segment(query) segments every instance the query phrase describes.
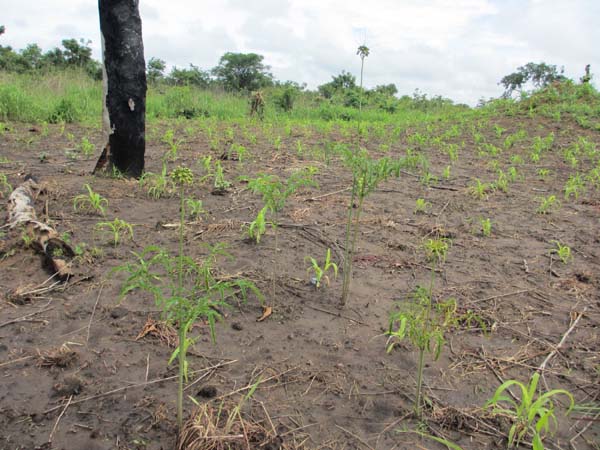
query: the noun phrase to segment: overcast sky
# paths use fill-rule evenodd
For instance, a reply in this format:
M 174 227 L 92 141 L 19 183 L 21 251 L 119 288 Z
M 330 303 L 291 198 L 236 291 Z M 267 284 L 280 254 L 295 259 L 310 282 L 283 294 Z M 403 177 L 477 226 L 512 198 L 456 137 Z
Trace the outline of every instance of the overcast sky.
M 146 59 L 155 56 L 181 68 L 192 63 L 206 70 L 214 67 L 224 52 L 253 52 L 262 54 L 277 79 L 306 82 L 310 89 L 329 81 L 344 69 L 358 76 L 361 64 L 355 49 L 365 42 L 371 53 L 365 61 L 365 87 L 395 82 L 400 94 L 411 94 L 417 88 L 430 95 L 442 95 L 459 102 L 474 104 L 482 97 L 498 96 L 503 90 L 497 84 L 501 78 L 527 62 L 544 62 L 565 67 L 565 74 L 578 80 L 588 62 L 596 74 L 595 85 L 600 86 L 600 0 L 242 0 L 200 1 L 196 0 L 140 0 Z M 0 37 L 0 44 L 19 49 L 36 42 L 45 50 L 58 46 L 63 38 L 85 38 L 91 40 L 95 58 L 101 58 L 97 1 L 71 0 L 0 0 L 0 24 L 6 25 L 6 34 Z

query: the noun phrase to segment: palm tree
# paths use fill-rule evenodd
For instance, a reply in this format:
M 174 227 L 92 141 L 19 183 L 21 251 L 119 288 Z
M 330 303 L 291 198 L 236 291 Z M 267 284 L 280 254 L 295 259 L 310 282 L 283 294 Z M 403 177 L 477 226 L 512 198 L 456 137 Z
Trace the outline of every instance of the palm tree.
M 361 59 L 360 85 L 361 92 L 359 102 L 359 111 L 361 111 L 362 107 L 362 97 L 363 79 L 364 59 L 368 56 L 370 52 L 369 48 L 365 45 L 360 45 L 357 50 L 357 54 Z

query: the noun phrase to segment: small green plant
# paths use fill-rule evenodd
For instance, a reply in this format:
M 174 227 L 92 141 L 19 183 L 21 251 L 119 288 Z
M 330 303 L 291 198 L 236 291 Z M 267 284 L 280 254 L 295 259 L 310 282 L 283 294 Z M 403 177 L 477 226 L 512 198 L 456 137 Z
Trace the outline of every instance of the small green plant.
M 360 219 L 364 202 L 368 195 L 375 190 L 379 183 L 387 179 L 394 174 L 399 177 L 401 166 L 401 161 L 394 162 L 386 157 L 376 160 L 371 159 L 365 149 L 355 151 L 347 149 L 344 155 L 346 165 L 351 169 L 353 177 L 350 200 L 348 206 L 345 239 L 345 249 L 343 271 L 343 288 L 341 300 L 341 305 L 345 305 L 350 293 L 350 286 L 352 275 L 352 262 L 359 233 Z
M 220 161 L 218 159 L 214 164 L 214 182 L 213 184 L 215 193 L 224 193 L 231 185 L 231 183 L 225 179 L 223 169 Z
M 30 248 L 32 247 L 35 240 L 35 235 L 34 235 L 32 230 L 28 229 L 23 229 L 21 233 L 21 239 L 24 248 Z
M 96 224 L 95 228 L 102 232 L 110 232 L 112 242 L 115 247 L 122 241 L 122 238 L 127 237 L 130 239 L 133 239 L 133 226 L 129 223 L 119 218 L 115 218 L 112 222 L 100 222 Z
M 555 248 L 550 250 L 550 254 L 556 254 L 562 262 L 563 264 L 567 264 L 573 258 L 572 254 L 571 249 L 568 245 L 564 245 L 556 240 L 552 240 L 550 243 L 555 244 Z
M 99 194 L 93 191 L 89 184 L 85 184 L 84 186 L 88 192 L 87 194 L 82 194 L 75 197 L 73 201 L 73 205 L 75 212 L 79 209 L 85 210 L 89 212 L 93 212 L 98 213 L 103 216 L 105 215 L 105 209 L 108 205 L 108 200 L 103 197 Z
M 269 206 L 264 206 L 258 213 L 256 218 L 250 224 L 248 228 L 248 234 L 249 238 L 255 240 L 257 244 L 261 242 L 259 241 L 266 231 L 266 220 L 265 216 Z
M 447 330 L 460 324 L 460 318 L 457 312 L 456 300 L 452 298 L 442 302 L 433 301 L 428 289 L 418 286 L 406 302 L 397 303 L 396 310 L 391 313 L 388 333 L 387 352 L 390 353 L 398 342 L 407 339 L 418 351 L 417 381 L 414 410 L 417 417 L 421 418 L 422 400 L 422 390 L 423 372 L 426 352 L 433 356 L 434 361 L 438 359 L 446 342 L 444 337 Z
M 203 208 L 203 203 L 201 200 L 189 198 L 186 198 L 185 202 L 187 209 L 189 217 L 196 220 L 200 218 L 202 214 L 207 213 Z
M 485 237 L 491 237 L 492 223 L 490 218 L 481 218 L 480 221 L 482 235 Z
M 551 212 L 560 208 L 560 202 L 555 195 L 550 195 L 546 197 L 539 198 L 540 204 L 537 210 L 537 213 L 542 214 L 547 214 Z
M 449 180 L 451 176 L 451 166 L 449 165 L 447 165 L 444 169 L 442 173 L 442 177 L 446 180 Z
M 167 174 L 167 163 L 163 160 L 161 172 L 160 174 L 149 172 L 144 173 L 139 182 L 141 187 L 147 186 L 147 193 L 149 197 L 156 200 L 171 195 L 174 188 L 174 184 Z
M 229 159 L 236 159 L 238 160 L 240 164 L 242 164 L 246 157 L 247 151 L 246 147 L 240 144 L 236 143 L 232 143 L 227 153 L 228 160 Z
M 5 196 L 9 195 L 12 191 L 13 190 L 12 186 L 8 181 L 6 174 L 4 174 L 0 173 L 0 198 L 2 198 Z
M 165 132 L 161 139 L 161 141 L 169 146 L 169 150 L 164 154 L 164 159 L 170 161 L 176 161 L 178 155 L 178 151 L 180 144 L 184 141 L 180 140 L 176 140 L 174 134 L 174 130 L 168 128 Z
M 164 249 L 154 246 L 146 247 L 141 254 L 134 253 L 135 262 L 129 262 L 116 268 L 115 272 L 125 272 L 128 276 L 121 290 L 121 297 L 138 288 L 153 295 L 156 304 L 163 312 L 164 319 L 178 327 L 178 345 L 170 358 L 169 363 L 177 359 L 179 367 L 177 401 L 177 419 L 180 430 L 183 424 L 183 387 L 188 374 L 187 350 L 196 342 L 187 335 L 198 318 L 203 317 L 207 320 L 213 342 L 215 338 L 215 321 L 221 317 L 219 308 L 226 307 L 230 298 L 239 295 L 245 301 L 249 292 L 253 292 L 262 303 L 262 295 L 253 283 L 244 279 L 224 280 L 216 278 L 214 274 L 214 264 L 218 256 L 223 255 L 227 256 L 222 245 L 218 244 L 209 248 L 209 253 L 202 262 L 198 262 L 184 254 L 185 199 L 184 188 L 193 182 L 193 174 L 189 168 L 179 167 L 171 171 L 170 178 L 179 189 L 180 205 L 179 250 L 177 255 L 172 256 Z
M 477 177 L 474 181 L 474 184 L 469 187 L 469 191 L 476 199 L 482 200 L 487 198 L 487 193 L 490 189 L 490 184 L 481 182 Z
M 95 150 L 95 146 L 91 143 L 87 137 L 82 137 L 80 145 L 80 149 L 82 154 L 86 157 L 90 157 L 94 154 Z
M 540 180 L 545 181 L 549 176 L 551 172 L 549 169 L 544 168 L 540 168 L 537 172 L 538 176 Z
M 565 184 L 564 191 L 564 197 L 566 201 L 573 196 L 577 200 L 579 196 L 584 193 L 586 189 L 585 186 L 585 182 L 583 178 L 579 173 L 570 177 Z
M 511 164 L 517 165 L 521 165 L 524 163 L 523 159 L 520 155 L 516 154 L 515 154 L 511 156 L 510 159 Z
M 287 180 L 283 180 L 275 175 L 262 174 L 255 178 L 250 179 L 245 178 L 248 183 L 249 188 L 256 194 L 261 194 L 264 204 L 264 206 L 258 214 L 257 219 L 250 225 L 254 224 L 254 230 L 248 234 L 259 242 L 260 236 L 265 232 L 265 219 L 267 211 L 272 214 L 272 226 L 275 231 L 275 246 L 277 250 L 277 227 L 279 214 L 284 207 L 287 199 L 297 191 L 300 187 L 307 186 L 316 186 L 314 179 L 317 169 L 310 166 L 300 170 L 297 170 L 291 174 Z
M 434 263 L 440 263 L 445 261 L 451 242 L 449 239 L 442 237 L 438 237 L 434 238 L 429 238 L 424 242 L 423 247 L 425 250 L 428 260 Z
M 424 199 L 422 198 L 418 198 L 415 203 L 415 208 L 414 213 L 417 214 L 424 214 L 428 208 L 430 208 L 431 204 Z
M 458 145 L 454 144 L 448 144 L 445 149 L 450 159 L 450 161 L 455 162 L 458 160 Z
M 337 264 L 331 261 L 331 251 L 328 247 L 323 267 L 319 266 L 318 262 L 313 257 L 308 256 L 304 259 L 310 261 L 311 265 L 306 271 L 313 271 L 314 275 L 314 284 L 317 289 L 321 286 L 321 280 L 324 279 L 328 285 L 329 283 L 329 279 L 327 273 L 331 268 L 334 273 L 334 277 L 337 278 L 338 270 Z
M 497 124 L 494 124 L 494 131 L 497 138 L 501 138 L 503 133 L 507 130 Z
M 538 394 L 538 384 L 540 375 L 537 371 L 531 378 L 528 385 L 516 380 L 508 380 L 498 387 L 494 395 L 486 404 L 485 408 L 492 408 L 493 413 L 512 418 L 513 423 L 508 433 L 508 448 L 517 448 L 527 436 L 531 436 L 533 450 L 544 450 L 543 441 L 547 433 L 551 432 L 550 427 L 553 422 L 556 429 L 557 423 L 553 399 L 561 394 L 568 398 L 570 405 L 567 414 L 572 410 L 575 404 L 572 394 L 563 389 L 556 389 Z M 520 400 L 516 400 L 505 394 L 514 385 L 520 392 Z
M 425 173 L 421 176 L 420 181 L 422 184 L 429 187 L 430 186 L 438 181 L 437 177 L 430 172 L 429 171 L 425 171 Z
M 507 191 L 508 193 L 508 185 L 509 181 L 507 176 L 505 172 L 501 170 L 498 170 L 498 178 L 496 182 L 494 184 L 494 188 L 506 193 Z

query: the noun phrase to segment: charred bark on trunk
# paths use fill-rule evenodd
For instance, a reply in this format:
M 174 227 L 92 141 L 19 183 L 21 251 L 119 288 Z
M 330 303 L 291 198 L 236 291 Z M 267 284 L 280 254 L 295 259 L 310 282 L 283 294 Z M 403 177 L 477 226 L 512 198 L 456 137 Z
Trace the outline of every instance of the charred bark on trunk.
M 144 168 L 146 91 L 147 87 L 141 21 L 138 8 L 139 0 L 99 0 L 100 26 L 103 44 L 104 119 L 104 128 L 106 145 L 94 171 L 115 167 L 123 174 L 134 177 L 141 177 Z

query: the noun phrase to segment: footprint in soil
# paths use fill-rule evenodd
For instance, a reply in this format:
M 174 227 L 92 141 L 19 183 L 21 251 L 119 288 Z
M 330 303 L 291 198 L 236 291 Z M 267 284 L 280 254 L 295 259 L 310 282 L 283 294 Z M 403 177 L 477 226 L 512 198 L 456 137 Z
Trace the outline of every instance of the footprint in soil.
M 59 396 L 67 396 L 76 395 L 80 394 L 83 389 L 83 381 L 77 377 L 70 375 L 64 376 L 63 383 L 58 383 L 53 386 L 54 395 Z
M 197 392 L 196 396 L 201 398 L 210 399 L 216 397 L 218 392 L 216 387 L 214 386 L 204 386 Z

